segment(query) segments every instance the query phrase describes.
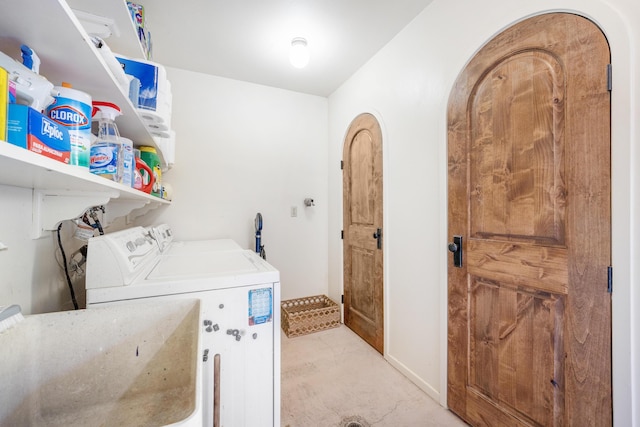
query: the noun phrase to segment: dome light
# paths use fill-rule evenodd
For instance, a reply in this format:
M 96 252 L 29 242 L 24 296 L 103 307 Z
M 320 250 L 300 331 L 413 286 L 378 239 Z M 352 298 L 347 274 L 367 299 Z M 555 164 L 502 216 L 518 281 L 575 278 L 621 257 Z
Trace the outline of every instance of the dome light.
M 291 40 L 290 61 L 293 66 L 297 68 L 304 68 L 308 64 L 310 57 L 307 45 L 306 39 L 299 37 L 297 37 Z

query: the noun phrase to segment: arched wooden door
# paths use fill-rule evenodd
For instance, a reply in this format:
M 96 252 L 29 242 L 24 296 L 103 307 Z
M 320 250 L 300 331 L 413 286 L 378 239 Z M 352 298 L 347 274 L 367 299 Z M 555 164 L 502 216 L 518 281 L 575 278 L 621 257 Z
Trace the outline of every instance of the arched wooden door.
M 383 354 L 384 330 L 382 224 L 383 220 L 382 165 L 382 136 L 379 124 L 375 117 L 367 112 L 356 117 L 350 125 L 343 148 L 343 225 L 344 239 L 343 244 L 344 266 L 344 323 L 378 351 Z
M 610 169 L 610 93 L 608 89 L 609 45 L 597 25 L 582 17 L 562 12 L 531 17 L 502 32 L 479 51 L 459 76 L 451 94 L 448 109 L 448 230 L 451 237 L 460 236 L 461 266 L 455 266 L 452 254 L 448 268 L 448 404 L 453 411 L 474 426 L 606 426 L 612 424 L 611 367 L 611 300 L 608 291 L 608 268 L 611 262 Z

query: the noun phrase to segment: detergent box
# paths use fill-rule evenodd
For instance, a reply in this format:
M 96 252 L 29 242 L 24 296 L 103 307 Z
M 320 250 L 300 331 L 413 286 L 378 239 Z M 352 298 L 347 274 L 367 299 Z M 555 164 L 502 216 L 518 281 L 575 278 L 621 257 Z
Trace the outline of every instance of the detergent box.
M 9 86 L 8 73 L 4 68 L 0 68 L 0 141 L 7 141 L 7 111 L 9 100 Z
M 7 137 L 7 141 L 11 143 L 42 155 L 65 163 L 69 163 L 70 157 L 70 139 L 68 131 L 62 126 L 35 110 L 25 105 L 15 104 L 8 104 Z
M 152 51 L 151 34 L 148 28 L 146 28 L 146 22 L 144 6 L 128 1 L 126 2 L 134 25 L 137 30 L 139 40 L 145 51 L 146 57 L 150 59 L 152 56 Z

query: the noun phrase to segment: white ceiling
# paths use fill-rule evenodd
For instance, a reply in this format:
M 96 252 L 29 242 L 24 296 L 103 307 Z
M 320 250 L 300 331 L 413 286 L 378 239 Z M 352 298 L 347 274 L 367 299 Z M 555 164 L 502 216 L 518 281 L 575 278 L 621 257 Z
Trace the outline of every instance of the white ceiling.
M 172 0 L 145 0 L 144 4 L 147 23 L 153 39 L 153 60 L 167 66 L 271 86 L 321 96 L 328 96 L 336 89 L 425 8 L 433 0 L 191 0 L 187 2 Z M 293 37 L 303 37 L 307 39 L 311 57 L 309 65 L 303 69 L 296 69 L 289 64 L 289 47 Z

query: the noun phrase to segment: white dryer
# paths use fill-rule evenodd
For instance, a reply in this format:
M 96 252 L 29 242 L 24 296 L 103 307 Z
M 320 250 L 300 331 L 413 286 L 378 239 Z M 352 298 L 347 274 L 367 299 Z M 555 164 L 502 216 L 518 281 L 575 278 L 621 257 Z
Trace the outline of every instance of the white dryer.
M 202 391 L 202 423 L 207 426 L 260 427 L 278 427 L 280 423 L 280 280 L 278 271 L 252 251 L 238 249 L 210 251 L 179 251 L 169 256 L 163 255 L 156 240 L 141 226 L 89 239 L 86 283 L 88 308 L 105 304 L 124 303 L 144 299 L 197 298 L 201 300 L 202 319 L 206 319 L 201 326 L 204 365 L 202 371 L 206 381 Z

